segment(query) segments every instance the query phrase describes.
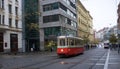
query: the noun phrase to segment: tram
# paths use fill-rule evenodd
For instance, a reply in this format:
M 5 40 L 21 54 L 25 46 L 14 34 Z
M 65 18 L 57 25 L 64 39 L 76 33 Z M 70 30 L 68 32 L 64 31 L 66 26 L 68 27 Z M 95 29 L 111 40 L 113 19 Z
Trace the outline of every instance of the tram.
M 77 55 L 85 52 L 84 51 L 83 39 L 77 37 L 69 36 L 58 36 L 57 39 L 57 55 L 61 57 L 68 56 Z

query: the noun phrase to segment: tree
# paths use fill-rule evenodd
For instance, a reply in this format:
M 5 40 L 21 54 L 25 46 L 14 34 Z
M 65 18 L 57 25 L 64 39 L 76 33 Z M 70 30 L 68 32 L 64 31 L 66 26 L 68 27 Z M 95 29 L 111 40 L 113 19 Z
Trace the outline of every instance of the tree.
M 47 42 L 46 50 L 50 50 L 54 48 L 55 48 L 56 44 L 55 41 L 52 40 Z
M 95 38 L 94 43 L 94 44 L 98 44 L 100 41 L 100 39 L 99 38 Z
M 116 34 L 111 34 L 109 38 L 109 42 L 113 44 L 117 43 L 117 39 L 118 40 L 116 36 L 114 35 Z
M 29 27 L 29 30 L 33 30 L 33 29 L 37 31 L 39 31 L 39 25 L 36 23 L 31 23 L 26 25 Z

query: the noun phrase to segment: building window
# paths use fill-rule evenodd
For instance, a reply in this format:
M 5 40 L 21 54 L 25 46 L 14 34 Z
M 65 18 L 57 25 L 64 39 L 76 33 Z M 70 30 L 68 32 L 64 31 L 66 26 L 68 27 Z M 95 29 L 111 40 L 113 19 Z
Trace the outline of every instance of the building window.
M 48 36 L 53 35 L 57 36 L 61 34 L 60 31 L 60 27 L 48 27 L 50 28 L 45 28 L 44 31 L 45 36 Z
M 12 15 L 12 5 L 9 4 L 8 7 L 10 15 L 11 13 Z
M 46 5 L 43 6 L 43 11 L 47 11 L 54 10 L 59 8 L 58 2 L 57 2 L 55 3 L 54 3 Z
M 15 7 L 15 12 L 17 16 L 18 14 L 18 7 Z
M 2 17 L 2 22 L 4 26 L 5 21 L 4 23 L 5 18 L 4 14 Z
M 74 3 L 70 1 L 70 4 L 75 10 L 76 8 L 75 4 L 72 4 Z
M 17 29 L 18 27 L 18 20 L 15 20 L 15 25 Z
M 1 14 L 0 16 L 0 25 L 1 23 Z
M 43 16 L 43 22 L 45 23 L 52 22 L 59 21 L 59 15 L 51 15 L 49 16 Z
M 59 6 L 60 4 L 60 8 L 66 12 L 67 12 L 67 8 L 62 4 L 60 2 Z
M 18 0 L 14 0 L 17 2 L 18 2 Z
M 2 7 L 4 10 L 4 0 L 2 0 Z
M 13 19 L 9 18 L 9 27 L 12 27 L 12 20 Z

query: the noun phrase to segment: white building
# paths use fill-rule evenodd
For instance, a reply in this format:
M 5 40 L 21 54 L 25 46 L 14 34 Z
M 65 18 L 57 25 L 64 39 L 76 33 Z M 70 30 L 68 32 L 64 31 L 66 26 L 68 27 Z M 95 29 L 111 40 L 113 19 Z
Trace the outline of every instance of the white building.
M 108 32 L 109 28 L 107 27 L 106 27 L 102 29 L 97 32 L 96 33 L 95 38 L 99 39 L 100 41 L 104 41 L 104 35 Z
M 22 51 L 22 18 L 21 14 L 22 16 L 21 5 L 22 7 L 21 3 L 21 0 L 0 0 L 0 52 L 18 52 Z

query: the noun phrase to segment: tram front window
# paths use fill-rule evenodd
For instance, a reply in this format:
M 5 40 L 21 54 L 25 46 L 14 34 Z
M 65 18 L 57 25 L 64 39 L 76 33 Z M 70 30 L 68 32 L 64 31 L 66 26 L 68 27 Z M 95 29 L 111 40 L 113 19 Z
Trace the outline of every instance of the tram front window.
M 60 46 L 65 46 L 65 39 L 60 39 Z

